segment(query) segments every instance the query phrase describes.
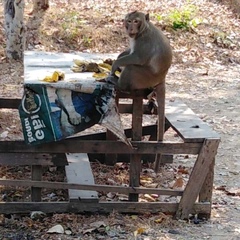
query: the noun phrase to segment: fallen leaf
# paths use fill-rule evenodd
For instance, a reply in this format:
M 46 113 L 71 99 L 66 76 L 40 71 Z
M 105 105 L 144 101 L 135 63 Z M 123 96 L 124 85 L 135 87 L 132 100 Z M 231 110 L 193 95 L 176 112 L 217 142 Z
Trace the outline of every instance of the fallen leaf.
M 46 232 L 49 233 L 56 233 L 63 234 L 64 232 L 64 227 L 63 229 L 62 225 L 58 224 L 59 225 L 56 225 L 51 228 Z
M 40 211 L 33 211 L 32 213 L 31 211 L 30 218 L 33 219 L 38 219 L 44 217 L 46 214 L 44 212 Z
M 105 227 L 106 225 L 104 221 L 96 221 L 98 222 L 94 222 L 90 224 L 90 227 L 94 227 L 97 228 L 101 227 Z
M 135 231 L 134 230 L 134 235 L 136 238 L 138 234 L 139 235 L 145 232 L 145 229 L 143 228 L 139 228 Z
M 182 188 L 184 183 L 183 178 L 179 177 L 181 178 L 177 178 L 173 186 L 173 189 Z

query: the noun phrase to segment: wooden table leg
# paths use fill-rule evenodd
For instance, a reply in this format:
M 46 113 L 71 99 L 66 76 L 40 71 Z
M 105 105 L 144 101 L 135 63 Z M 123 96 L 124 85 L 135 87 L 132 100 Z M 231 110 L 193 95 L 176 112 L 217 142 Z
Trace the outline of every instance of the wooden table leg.
M 214 176 L 214 172 L 215 158 L 210 166 L 208 173 L 201 189 L 199 195 L 199 202 L 209 202 L 212 206 L 212 196 L 213 188 Z M 204 218 L 209 219 L 211 215 L 211 209 L 210 207 L 210 212 L 207 214 L 203 214 L 201 213 L 197 216 L 200 218 Z
M 143 101 L 142 97 L 134 97 L 133 100 L 133 105 L 132 124 L 132 140 L 135 141 L 140 141 L 142 137 L 142 123 L 143 105 Z M 129 172 L 130 178 L 130 186 L 134 188 L 135 187 L 139 187 L 140 183 L 141 162 L 141 155 L 139 154 L 132 154 L 130 158 L 130 174 Z M 129 194 L 129 201 L 138 201 L 138 194 Z
M 110 165 L 112 166 L 116 164 L 117 162 L 117 154 L 105 154 L 105 163 L 106 165 Z M 116 140 L 116 142 L 118 138 L 117 138 L 115 134 L 114 134 L 109 130 L 107 128 L 106 133 L 106 139 L 109 140 Z M 115 99 L 116 103 L 116 106 L 120 105 L 119 104 L 119 99 L 117 95 Z
M 163 82 L 157 86 L 156 87 L 155 92 L 156 90 L 157 104 L 158 124 L 157 141 L 163 141 L 163 139 L 165 128 L 165 81 Z M 160 164 L 162 163 L 161 158 L 162 160 L 162 154 L 157 154 L 155 158 L 155 164 L 154 168 L 155 172 L 158 172 L 159 170 Z
M 41 181 L 42 179 L 42 166 L 40 165 L 32 165 L 31 168 L 32 180 Z M 31 200 L 34 202 L 40 202 L 41 200 L 41 188 L 33 187 L 31 189 Z
M 108 165 L 112 166 L 116 164 L 117 162 L 117 154 L 105 154 L 105 164 Z M 111 132 L 112 131 L 106 130 L 106 139 L 109 140 L 113 140 L 117 141 L 117 139 L 116 135 Z
M 188 219 L 189 215 L 191 212 L 193 208 L 193 206 L 200 192 L 204 182 L 206 179 L 209 169 L 212 165 L 213 164 L 220 140 L 221 139 L 205 139 L 202 148 L 199 153 L 196 161 L 192 171 L 188 182 L 186 186 L 179 204 L 178 209 L 176 213 L 176 218 L 179 219 Z

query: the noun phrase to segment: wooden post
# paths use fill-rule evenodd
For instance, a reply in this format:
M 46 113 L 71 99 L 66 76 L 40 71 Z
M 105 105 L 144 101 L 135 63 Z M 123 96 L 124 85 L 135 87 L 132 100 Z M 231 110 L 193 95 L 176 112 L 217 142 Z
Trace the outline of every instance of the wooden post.
M 132 140 L 135 141 L 140 141 L 142 137 L 142 123 L 143 105 L 143 101 L 142 97 L 137 96 L 133 96 L 133 103 L 132 124 Z M 141 155 L 139 154 L 132 154 L 130 158 L 130 186 L 134 188 L 135 187 L 139 187 L 140 183 L 141 162 Z M 138 194 L 129 194 L 129 201 L 138 201 Z
M 163 139 L 165 128 L 165 81 L 156 86 L 155 92 L 156 90 L 157 104 L 158 124 L 157 141 L 163 141 Z M 154 168 L 155 172 L 158 172 L 159 170 L 160 165 L 162 162 L 162 154 L 157 154 L 155 160 L 155 164 Z
M 213 190 L 214 174 L 215 158 L 210 166 L 208 173 L 202 187 L 200 192 L 199 195 L 199 202 L 209 202 L 211 206 L 212 204 L 212 194 Z M 197 216 L 200 218 L 204 218 L 209 219 L 211 215 L 211 208 L 210 211 L 208 214 L 203 214 L 201 213 Z
M 32 165 L 32 173 L 31 171 L 32 176 L 32 180 L 41 181 L 42 177 L 42 166 L 40 165 Z M 33 187 L 31 189 L 31 200 L 34 202 L 40 202 L 41 200 L 41 188 Z
M 116 161 L 117 163 L 117 154 L 105 154 L 105 164 L 108 165 L 113 165 L 111 166 L 115 165 Z M 106 139 L 109 140 L 114 140 L 118 141 L 117 140 L 116 134 L 115 136 L 111 131 L 107 130 L 106 133 Z
M 206 139 L 203 144 L 202 149 L 201 149 L 194 166 L 187 184 L 184 191 L 183 195 L 180 201 L 178 209 L 176 213 L 176 218 L 179 219 L 188 219 L 189 215 L 191 212 L 193 208 L 193 206 L 200 192 L 204 182 L 205 181 L 210 168 L 213 164 L 215 156 L 216 155 L 220 139 Z
M 117 154 L 105 154 L 105 164 L 108 165 L 112 165 L 112 166 L 116 164 L 117 162 Z M 117 138 L 115 134 L 114 134 L 109 130 L 107 128 L 106 133 L 106 140 L 116 140 L 116 142 L 118 138 Z M 119 104 L 119 98 L 117 94 L 115 98 L 116 104 L 117 107 Z

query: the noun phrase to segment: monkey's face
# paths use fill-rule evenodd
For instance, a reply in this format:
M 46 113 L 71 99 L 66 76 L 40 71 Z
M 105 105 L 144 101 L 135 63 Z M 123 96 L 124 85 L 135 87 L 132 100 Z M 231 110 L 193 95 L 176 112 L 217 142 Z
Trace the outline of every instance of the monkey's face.
M 125 20 L 124 22 L 127 33 L 128 34 L 130 38 L 137 38 L 138 34 L 142 32 L 142 30 L 146 27 L 147 23 L 147 15 L 144 14 L 140 12 L 135 12 L 137 11 L 130 13 L 126 15 Z
M 128 34 L 130 38 L 136 38 L 136 37 L 139 32 L 139 28 L 140 30 L 141 24 L 142 24 L 140 19 L 138 18 L 134 18 L 136 19 L 127 19 L 129 20 L 125 21 L 125 25 L 127 33 Z

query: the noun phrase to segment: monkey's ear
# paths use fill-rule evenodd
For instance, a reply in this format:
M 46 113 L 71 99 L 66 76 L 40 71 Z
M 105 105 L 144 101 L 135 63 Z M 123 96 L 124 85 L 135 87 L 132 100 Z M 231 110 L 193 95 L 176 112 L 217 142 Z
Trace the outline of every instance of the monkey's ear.
M 148 12 L 145 16 L 146 21 L 149 22 L 150 18 L 149 19 L 149 14 Z

